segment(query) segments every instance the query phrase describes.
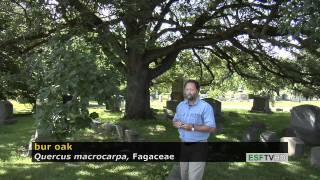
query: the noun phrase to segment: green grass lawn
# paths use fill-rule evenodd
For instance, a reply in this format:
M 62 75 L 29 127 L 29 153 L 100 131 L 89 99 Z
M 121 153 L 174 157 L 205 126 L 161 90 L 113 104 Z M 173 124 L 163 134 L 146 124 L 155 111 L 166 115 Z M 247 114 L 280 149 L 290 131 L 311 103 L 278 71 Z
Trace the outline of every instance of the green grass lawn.
M 273 103 L 270 102 L 270 108 L 274 111 L 276 111 L 277 108 L 283 109 L 283 111 L 285 111 L 289 112 L 292 107 L 301 105 L 305 104 L 309 104 L 317 106 L 320 106 L 320 101 L 302 101 L 298 102 L 290 101 L 276 101 Z M 252 108 L 253 102 L 251 101 L 222 101 L 222 109 L 231 110 L 240 109 L 244 109 L 249 110 Z M 164 109 L 162 108 L 166 106 L 166 99 L 162 99 L 164 100 L 161 102 L 158 100 L 153 100 L 150 102 L 152 107 L 156 109 Z
M 273 103 L 270 102 L 270 107 L 272 108 L 276 108 L 291 109 L 292 107 L 301 105 L 305 104 L 309 104 L 317 106 L 320 106 L 320 101 L 302 101 L 298 102 L 290 101 L 276 101 Z M 236 107 L 240 107 L 244 109 L 251 109 L 253 102 L 249 101 L 223 101 L 222 104 L 222 108 L 226 108 L 231 107 L 231 108 Z
M 1 139 L 0 148 L 0 179 L 67 179 L 153 179 L 165 179 L 174 163 L 33 163 L 30 158 L 23 157 L 19 155 L 19 148 L 27 144 L 35 129 L 35 123 L 32 115 L 17 115 L 18 122 L 14 125 L 0 126 L 0 135 Z M 320 169 L 309 166 L 309 147 L 308 147 L 303 157 L 298 159 L 290 158 L 288 163 L 242 163 L 238 162 L 230 163 L 207 163 L 204 179 L 267 179 L 286 179 L 290 180 L 299 179 L 319 179 L 320 175 Z M 209 141 L 240 141 L 245 130 L 252 121 L 264 121 L 267 125 L 267 129 L 280 133 L 283 128 L 287 127 L 290 120 L 290 114 L 285 112 L 269 114 L 261 114 L 249 113 L 244 110 L 226 110 L 224 113 L 225 122 L 223 131 L 211 136 Z M 121 124 L 124 126 L 135 130 L 148 141 L 178 141 L 178 133 L 172 126 L 170 120 L 165 120 L 129 121 L 119 120 L 122 114 L 118 113 L 105 112 L 102 106 L 93 105 L 90 109 L 90 112 L 98 112 L 102 121 L 108 121 Z M 113 138 L 107 136 L 103 133 L 89 129 L 85 129 L 76 133 L 76 134 L 68 140 L 81 141 L 113 141 Z M 240 114 L 236 117 L 231 117 L 228 112 L 232 112 Z M 21 111 L 25 112 L 21 105 L 17 104 Z M 161 110 L 158 110 L 158 116 L 161 117 Z M 19 114 L 19 109 L 14 111 Z

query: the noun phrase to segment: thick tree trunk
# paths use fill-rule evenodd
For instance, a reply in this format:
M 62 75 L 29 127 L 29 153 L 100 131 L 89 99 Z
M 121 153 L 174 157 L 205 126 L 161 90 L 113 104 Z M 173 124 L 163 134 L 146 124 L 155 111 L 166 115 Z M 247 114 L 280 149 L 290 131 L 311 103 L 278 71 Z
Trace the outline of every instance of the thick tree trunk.
M 135 66 L 131 66 L 132 69 L 128 70 L 127 79 L 127 85 L 126 106 L 126 114 L 125 118 L 130 119 L 144 119 L 151 118 L 152 114 L 150 108 L 150 91 L 149 91 L 151 79 L 147 67 L 141 66 L 140 66 L 136 64 Z

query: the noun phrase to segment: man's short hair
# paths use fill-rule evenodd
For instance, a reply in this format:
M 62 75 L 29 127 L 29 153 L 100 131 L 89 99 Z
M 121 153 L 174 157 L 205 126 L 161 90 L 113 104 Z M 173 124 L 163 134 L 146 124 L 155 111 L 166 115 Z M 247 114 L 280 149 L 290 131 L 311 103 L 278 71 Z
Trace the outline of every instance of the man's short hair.
M 184 89 L 185 87 L 188 83 L 193 83 L 196 87 L 197 90 L 200 91 L 200 86 L 199 82 L 195 80 L 190 79 L 188 80 L 184 83 Z

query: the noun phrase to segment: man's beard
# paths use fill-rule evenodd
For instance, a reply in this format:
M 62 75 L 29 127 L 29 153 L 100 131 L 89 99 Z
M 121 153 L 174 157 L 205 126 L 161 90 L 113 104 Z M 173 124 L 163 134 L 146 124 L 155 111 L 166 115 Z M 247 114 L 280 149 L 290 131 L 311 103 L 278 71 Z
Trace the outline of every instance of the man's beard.
M 198 96 L 197 94 L 192 95 L 194 94 L 185 94 L 185 98 L 190 101 L 196 100 Z

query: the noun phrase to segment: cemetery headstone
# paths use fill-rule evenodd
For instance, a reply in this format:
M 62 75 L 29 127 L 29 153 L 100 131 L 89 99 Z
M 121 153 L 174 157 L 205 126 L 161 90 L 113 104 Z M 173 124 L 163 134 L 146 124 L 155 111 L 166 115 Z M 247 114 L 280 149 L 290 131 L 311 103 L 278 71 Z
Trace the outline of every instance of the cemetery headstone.
M 96 119 L 93 119 L 91 123 L 91 127 L 92 129 L 96 129 L 102 125 L 102 122 Z
M 311 163 L 312 166 L 320 168 L 320 146 L 315 146 L 317 147 L 312 147 L 311 150 L 311 155 L 310 159 Z
M 251 127 L 249 127 L 246 131 L 242 139 L 242 141 L 247 142 L 259 142 L 259 137 L 260 131 L 258 129 Z
M 254 96 L 253 99 L 253 106 L 251 110 L 251 112 L 270 113 L 272 112 L 269 106 L 269 97 L 265 96 Z
M 289 100 L 288 95 L 286 94 L 282 94 L 282 100 Z
M 251 123 L 247 130 L 246 131 L 242 139 L 242 141 L 247 142 L 259 142 L 259 137 L 262 132 L 266 129 L 266 125 L 262 122 L 257 121 L 252 123 Z
M 288 128 L 284 128 L 282 131 L 282 136 L 285 137 L 296 137 L 296 133 L 295 133 L 294 129 L 293 129 L 289 127 Z
M 214 111 L 215 118 L 217 122 L 221 122 L 222 118 L 221 105 L 221 101 L 215 99 L 209 98 L 204 98 L 203 100 L 210 104 L 212 107 Z
M 182 78 L 177 78 L 172 84 L 172 91 L 170 97 L 171 95 L 171 100 L 182 101 L 184 98 L 183 92 L 184 79 Z
M 115 125 L 108 122 L 107 122 L 103 124 L 102 123 L 102 127 L 107 134 L 112 134 L 115 130 L 116 132 L 116 126 Z
M 304 152 L 304 150 L 305 146 L 303 141 L 299 138 L 295 137 L 282 137 L 280 140 L 280 142 L 287 142 L 288 144 L 288 156 L 292 156 L 299 157 L 303 156 Z
M 0 124 L 12 124 L 16 123 L 16 119 L 13 118 L 13 106 L 11 102 L 9 101 L 0 101 Z
M 126 131 L 125 129 L 125 140 L 129 142 L 137 142 L 139 140 L 138 137 L 138 133 L 132 130 L 127 129 Z
M 276 132 L 270 131 L 266 131 L 262 133 L 261 132 L 260 138 L 261 142 L 277 142 L 279 141 L 279 137 L 278 139 Z
M 293 107 L 291 111 L 291 121 L 290 126 L 295 132 L 297 136 L 298 137 L 302 139 L 305 143 L 315 145 L 320 145 L 320 108 L 316 106 L 310 105 L 301 105 L 299 106 Z
M 249 99 L 248 94 L 240 94 L 239 99 L 243 101 L 244 101 Z
M 184 79 L 183 78 L 179 78 L 175 80 L 172 85 L 172 91 L 170 96 L 171 98 L 170 100 L 166 102 L 166 108 L 164 109 L 165 115 L 166 115 L 168 119 L 172 119 L 176 110 L 177 105 L 184 99 L 183 92 Z
M 172 119 L 173 118 L 175 113 L 171 110 L 166 108 L 164 110 L 165 119 Z
M 180 102 L 181 101 L 171 100 L 169 101 L 167 101 L 166 104 L 166 109 L 170 110 L 175 113 L 176 112 L 176 108 Z
M 123 141 L 124 139 L 124 128 L 123 130 L 122 126 L 119 125 L 115 125 L 117 134 L 119 139 Z
M 111 110 L 114 112 L 120 112 L 121 110 L 121 99 L 120 95 L 115 95 L 112 99 L 112 105 Z

